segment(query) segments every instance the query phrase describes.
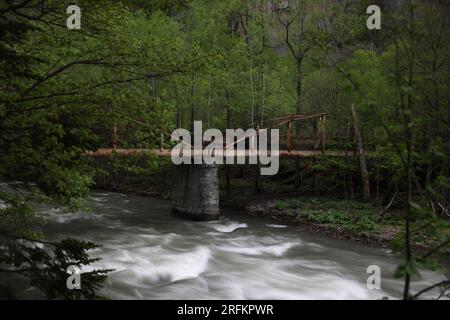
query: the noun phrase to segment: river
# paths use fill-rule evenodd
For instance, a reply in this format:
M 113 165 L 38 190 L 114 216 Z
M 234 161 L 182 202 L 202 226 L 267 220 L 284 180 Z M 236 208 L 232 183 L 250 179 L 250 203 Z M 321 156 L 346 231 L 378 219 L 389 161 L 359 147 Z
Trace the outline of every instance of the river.
M 213 222 L 192 222 L 181 219 L 171 213 L 169 201 L 142 196 L 105 192 L 92 192 L 88 202 L 89 212 L 67 213 L 47 207 L 38 207 L 41 214 L 51 217 L 53 221 L 44 228 L 50 239 L 61 239 L 68 236 L 92 241 L 103 246 L 90 252 L 92 256 L 103 258 L 93 266 L 116 269 L 110 275 L 101 294 L 110 299 L 362 299 L 401 298 L 402 281 L 391 276 L 400 260 L 386 249 L 364 246 L 357 243 L 343 241 L 309 233 L 300 228 L 276 224 L 266 220 L 223 209 L 221 220 Z M 366 283 L 368 276 L 366 270 L 369 265 L 378 265 L 381 269 L 381 290 L 368 290 Z M 423 277 L 413 283 L 413 288 L 417 290 L 443 278 L 439 274 L 423 271 Z

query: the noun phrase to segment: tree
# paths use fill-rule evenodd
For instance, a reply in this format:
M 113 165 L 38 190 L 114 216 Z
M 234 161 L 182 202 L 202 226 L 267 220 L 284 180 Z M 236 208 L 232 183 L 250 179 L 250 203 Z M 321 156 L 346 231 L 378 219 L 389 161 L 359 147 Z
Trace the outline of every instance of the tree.
M 88 251 L 97 246 L 90 242 L 68 239 L 56 243 L 47 240 L 36 228 L 43 220 L 32 209 L 34 202 L 51 202 L 70 210 L 83 208 L 84 200 L 92 183 L 94 169 L 82 154 L 89 150 L 96 150 L 101 144 L 102 136 L 97 134 L 99 128 L 116 123 L 120 126 L 132 122 L 133 116 L 139 115 L 141 120 L 148 123 L 148 127 L 140 130 L 142 139 L 169 126 L 170 106 L 148 98 L 149 79 L 158 79 L 185 72 L 202 64 L 202 59 L 187 51 L 178 25 L 173 19 L 158 12 L 153 13 L 133 12 L 127 7 L 110 1 L 79 1 L 78 5 L 83 8 L 81 30 L 68 30 L 65 25 L 67 1 L 18 0 L 2 3 L 0 10 L 0 53 L 0 92 L 0 179 L 2 183 L 0 190 L 0 236 L 2 245 L 0 251 L 0 274 L 19 274 L 25 276 L 49 298 L 95 298 L 109 270 L 96 270 L 84 273 L 82 290 L 67 290 L 65 283 L 68 265 L 85 266 L 97 260 L 88 256 Z M 9 296 L 14 295 L 6 288 Z M 118 124 L 118 114 L 122 115 Z M 161 90 L 159 94 L 168 94 Z
M 445 62 L 437 69 L 424 71 L 420 70 L 426 65 L 427 57 L 434 61 L 441 51 L 436 49 L 436 40 L 424 40 L 425 34 L 422 30 L 435 30 L 431 34 L 443 34 L 444 23 L 432 13 L 438 11 L 445 15 L 445 8 L 435 4 L 430 4 L 420 1 L 408 1 L 397 11 L 385 16 L 385 26 L 389 31 L 384 42 L 391 44 L 378 55 L 375 51 L 357 51 L 349 66 L 336 66 L 349 83 L 352 93 L 352 99 L 362 106 L 364 117 L 370 119 L 372 139 L 383 145 L 378 147 L 394 166 L 395 185 L 406 194 L 403 232 L 392 244 L 395 250 L 403 252 L 405 259 L 396 272 L 396 276 L 404 278 L 403 299 L 416 299 L 424 293 L 439 286 L 445 289 L 449 284 L 448 280 L 438 283 L 415 294 L 411 294 L 411 278 L 419 274 L 419 267 L 446 268 L 439 263 L 439 256 L 445 254 L 449 242 L 448 219 L 439 215 L 447 211 L 437 199 L 435 191 L 429 188 L 431 179 L 435 179 L 436 186 L 446 179 L 436 174 L 430 175 L 427 169 L 430 162 L 437 161 L 429 147 L 430 136 L 446 134 L 447 130 L 446 125 L 437 125 L 435 112 L 438 108 L 440 97 L 436 90 L 436 84 L 443 85 L 438 79 L 444 74 Z M 412 247 L 412 242 L 418 239 L 425 239 L 427 249 L 424 254 L 415 252 Z M 375 127 L 381 127 L 384 131 L 384 137 L 374 137 Z M 436 80 L 426 85 L 422 78 L 424 74 Z M 430 23 L 429 16 L 430 12 L 437 23 Z M 428 96 L 428 100 L 428 108 L 423 108 Z M 446 108 L 439 111 L 446 113 Z

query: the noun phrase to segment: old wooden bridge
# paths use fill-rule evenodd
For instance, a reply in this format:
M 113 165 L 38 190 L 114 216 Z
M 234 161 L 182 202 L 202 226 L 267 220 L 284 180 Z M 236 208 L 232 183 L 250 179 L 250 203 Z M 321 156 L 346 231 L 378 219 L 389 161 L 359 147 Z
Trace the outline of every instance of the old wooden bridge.
M 355 156 L 355 150 L 348 150 L 326 149 L 326 128 L 325 124 L 328 114 L 324 113 L 318 113 L 320 114 L 304 115 L 293 114 L 280 117 L 266 121 L 265 129 L 272 129 L 286 127 L 286 135 L 280 136 L 280 145 L 279 156 L 282 158 L 296 158 L 322 156 Z M 90 157 L 107 157 L 112 155 L 123 156 L 138 156 L 144 154 L 151 154 L 163 157 L 171 157 L 172 148 L 167 148 L 171 135 L 167 133 L 161 133 L 161 138 L 159 142 L 159 148 L 150 149 L 140 148 L 123 148 L 117 145 L 117 129 L 115 125 L 112 130 L 113 132 L 112 146 L 109 148 L 101 148 L 95 151 L 86 152 L 86 155 Z M 310 120 L 317 122 L 314 128 L 316 132 L 308 136 L 302 137 L 298 134 L 294 134 L 294 123 L 299 122 L 304 122 Z M 252 124 L 248 127 L 255 127 L 257 136 L 260 129 L 257 124 Z M 141 124 L 141 121 L 134 120 L 137 124 Z
M 269 130 L 277 128 L 286 133 L 280 136 L 280 143 L 279 158 L 304 158 L 322 156 L 347 157 L 356 155 L 357 151 L 337 149 L 327 150 L 326 145 L 326 122 L 328 114 L 323 113 L 309 115 L 303 114 L 292 114 L 276 118 L 265 122 L 264 128 Z M 183 165 L 178 166 L 179 173 L 175 182 L 172 194 L 172 206 L 173 210 L 184 215 L 193 220 L 213 220 L 219 218 L 219 193 L 218 170 L 217 165 Z M 122 148 L 117 144 L 117 129 L 114 125 L 113 130 L 112 146 L 108 148 L 102 148 L 92 152 L 88 152 L 84 155 L 91 157 L 108 157 L 112 155 L 129 157 L 151 154 L 163 157 L 170 157 L 172 152 L 170 139 L 172 134 L 161 133 L 159 148 L 150 149 Z M 301 136 L 299 131 L 295 127 L 296 122 L 312 122 L 313 134 L 308 136 Z M 256 124 L 251 124 L 247 128 L 255 128 L 255 135 L 259 135 L 261 128 Z M 132 120 L 139 124 L 144 124 L 138 120 Z M 307 127 L 302 124 L 297 127 Z

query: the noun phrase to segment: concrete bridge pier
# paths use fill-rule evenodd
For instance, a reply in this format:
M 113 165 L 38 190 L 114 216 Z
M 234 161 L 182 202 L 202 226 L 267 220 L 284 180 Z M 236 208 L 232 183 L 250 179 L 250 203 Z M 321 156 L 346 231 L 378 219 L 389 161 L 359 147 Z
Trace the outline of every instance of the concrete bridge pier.
M 192 220 L 199 221 L 204 221 L 217 220 L 219 217 L 219 194 L 218 171 L 218 166 L 205 164 L 197 165 L 187 165 L 183 164 L 178 166 L 177 170 L 178 172 L 172 195 L 172 210 L 176 213 L 180 214 Z

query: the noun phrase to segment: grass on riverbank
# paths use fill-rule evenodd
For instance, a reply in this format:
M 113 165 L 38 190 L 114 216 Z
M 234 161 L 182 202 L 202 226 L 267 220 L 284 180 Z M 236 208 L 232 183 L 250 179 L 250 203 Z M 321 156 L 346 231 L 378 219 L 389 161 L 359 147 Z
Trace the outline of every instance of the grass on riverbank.
M 276 210 L 295 210 L 297 214 L 293 220 L 298 223 L 310 223 L 332 227 L 347 231 L 358 236 L 382 236 L 391 238 L 401 229 L 402 217 L 397 214 L 392 214 L 388 216 L 383 216 L 379 214 L 379 208 L 370 204 L 366 204 L 355 201 L 327 199 L 325 198 L 294 198 L 292 199 L 286 199 L 278 200 L 275 206 Z
M 396 251 L 401 251 L 404 241 L 404 212 L 402 208 L 395 208 L 384 214 L 380 214 L 381 208 L 373 203 L 364 203 L 356 201 L 323 197 L 303 196 L 283 197 L 268 199 L 263 196 L 251 199 L 243 197 L 239 201 L 234 200 L 238 207 L 252 215 L 264 217 L 289 224 L 304 227 L 315 233 L 319 233 L 338 238 L 385 246 L 389 246 Z M 449 230 L 449 221 L 436 216 L 432 223 L 423 219 L 423 215 L 417 214 L 412 222 L 412 246 L 414 250 L 425 254 L 437 247 L 446 260 L 450 254 L 450 248 L 448 244 L 448 236 L 442 230 Z M 436 233 L 436 228 L 441 229 Z M 436 234 L 441 236 L 437 239 Z

